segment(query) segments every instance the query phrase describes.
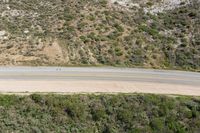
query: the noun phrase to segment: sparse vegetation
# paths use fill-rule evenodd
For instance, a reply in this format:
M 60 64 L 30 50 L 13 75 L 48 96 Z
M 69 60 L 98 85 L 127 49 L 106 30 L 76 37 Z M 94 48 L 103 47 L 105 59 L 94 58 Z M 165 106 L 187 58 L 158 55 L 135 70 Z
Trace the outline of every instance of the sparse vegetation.
M 133 66 L 173 69 L 196 70 L 200 70 L 200 58 L 199 39 L 200 18 L 199 14 L 200 10 L 200 3 L 195 0 L 188 4 L 183 2 L 175 8 L 154 14 L 145 11 L 162 1 L 155 0 L 146 2 L 137 0 L 131 1 L 138 6 L 131 7 L 131 3 L 126 4 L 128 8 L 120 6 L 120 2 L 111 3 L 107 0 L 53 0 L 35 0 L 31 1 L 19 0 L 10 0 L 8 1 L 1 1 L 2 7 L 0 7 L 1 18 L 0 25 L 1 29 L 0 34 L 0 41 L 1 45 L 0 56 L 0 65 L 7 65 L 83 65 L 121 65 L 129 67 L 135 67 Z

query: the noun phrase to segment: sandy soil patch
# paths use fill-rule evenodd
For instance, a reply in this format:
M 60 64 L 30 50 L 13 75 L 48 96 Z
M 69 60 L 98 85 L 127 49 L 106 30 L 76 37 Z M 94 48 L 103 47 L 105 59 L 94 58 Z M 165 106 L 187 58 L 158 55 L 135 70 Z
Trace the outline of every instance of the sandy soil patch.
M 5 93 L 9 92 L 14 93 L 22 93 L 24 92 L 29 93 L 40 92 L 45 93 L 49 92 L 60 93 L 99 93 L 97 92 L 104 93 L 144 93 L 165 94 L 172 94 L 187 95 L 191 95 L 200 96 L 200 87 L 196 86 L 174 85 L 158 83 L 142 82 L 126 82 L 120 81 L 122 82 L 114 81 L 18 81 L 12 80 L 14 81 L 0 81 L 0 92 Z

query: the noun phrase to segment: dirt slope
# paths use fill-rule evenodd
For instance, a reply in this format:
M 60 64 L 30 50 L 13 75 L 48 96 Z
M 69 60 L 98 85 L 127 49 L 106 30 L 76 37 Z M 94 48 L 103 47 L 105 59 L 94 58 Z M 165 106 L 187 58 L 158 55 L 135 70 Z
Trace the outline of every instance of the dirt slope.
M 0 2 L 0 65 L 98 65 L 127 66 L 132 67 L 136 66 L 143 67 L 200 70 L 200 26 L 199 1 L 197 0 L 125 0 L 89 0 L 33 0 L 29 1 L 25 0 L 5 0 Z

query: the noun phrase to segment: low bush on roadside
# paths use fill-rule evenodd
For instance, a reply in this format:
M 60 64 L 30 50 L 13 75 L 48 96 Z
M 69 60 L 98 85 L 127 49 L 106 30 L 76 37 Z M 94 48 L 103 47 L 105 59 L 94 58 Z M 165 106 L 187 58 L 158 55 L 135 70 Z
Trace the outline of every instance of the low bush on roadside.
M 129 133 L 136 132 L 177 132 L 177 133 L 196 132 L 200 130 L 200 97 L 186 97 L 176 96 L 178 97 L 156 95 L 144 94 L 140 94 L 100 95 L 42 95 L 34 94 L 29 96 L 0 95 L 0 127 L 2 132 L 53 132 L 90 133 L 97 132 L 102 133 L 125 132 Z

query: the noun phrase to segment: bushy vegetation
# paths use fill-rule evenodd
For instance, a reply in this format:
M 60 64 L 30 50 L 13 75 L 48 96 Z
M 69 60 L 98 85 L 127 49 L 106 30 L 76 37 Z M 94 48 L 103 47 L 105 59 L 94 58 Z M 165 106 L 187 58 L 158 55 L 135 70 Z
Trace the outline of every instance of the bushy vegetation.
M 144 94 L 136 94 L 102 95 L 42 95 L 35 94 L 28 96 L 0 95 L 0 124 L 1 132 L 56 132 L 79 133 L 117 133 L 121 132 L 125 133 L 142 133 L 146 132 L 151 133 L 158 133 L 162 132 L 173 133 L 191 133 L 200 131 L 200 101 L 199 97 L 168 96 Z
M 126 9 L 118 4 L 111 4 L 109 0 L 34 0 L 30 1 L 24 0 L 11 0 L 1 2 L 0 12 L 2 16 L 0 19 L 0 26 L 2 31 L 6 31 L 6 34 L 0 40 L 2 44 L 0 54 L 3 58 L 0 62 L 0 64 L 8 64 L 57 65 L 110 65 L 119 66 L 117 65 L 132 67 L 136 66 L 145 67 L 192 70 L 200 70 L 200 52 L 199 45 L 200 35 L 199 31 L 200 27 L 199 20 L 200 22 L 200 3 L 196 0 L 191 0 L 190 4 L 181 3 L 180 7 L 155 14 L 147 13 L 144 9 L 152 6 L 160 2 L 156 0 L 145 3 L 145 1 L 134 0 L 133 2 L 139 4 L 139 7 Z M 55 43 L 60 45 L 61 52 L 55 51 L 54 55 L 44 48 L 54 46 Z M 19 58 L 14 58 L 15 55 L 22 56 L 21 60 L 16 60 Z

